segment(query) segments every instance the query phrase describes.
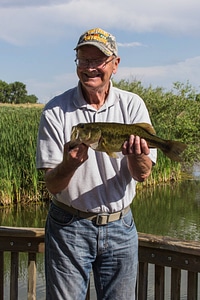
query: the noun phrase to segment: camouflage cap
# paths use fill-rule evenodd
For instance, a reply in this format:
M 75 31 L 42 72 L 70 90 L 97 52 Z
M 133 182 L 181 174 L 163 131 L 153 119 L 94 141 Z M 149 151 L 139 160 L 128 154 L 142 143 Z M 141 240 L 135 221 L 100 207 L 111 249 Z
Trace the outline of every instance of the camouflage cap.
M 76 50 L 85 45 L 91 45 L 95 46 L 99 49 L 107 56 L 115 55 L 116 57 L 118 54 L 117 45 L 115 37 L 109 33 L 99 28 L 95 28 L 90 30 L 89 30 L 82 34 L 80 37 L 76 47 L 74 50 Z

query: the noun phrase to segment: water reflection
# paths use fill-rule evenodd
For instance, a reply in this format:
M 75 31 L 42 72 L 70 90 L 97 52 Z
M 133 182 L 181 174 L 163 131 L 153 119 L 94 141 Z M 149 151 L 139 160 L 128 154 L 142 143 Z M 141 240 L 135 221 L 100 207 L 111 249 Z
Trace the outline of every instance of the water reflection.
M 25 227 L 33 227 L 35 228 L 40 227 L 44 227 L 45 225 L 46 218 L 49 204 L 43 203 L 39 204 L 18 205 L 10 207 L 2 208 L 0 210 L 0 226 Z
M 196 240 L 200 240 L 200 189 L 200 180 L 189 180 L 171 185 L 162 185 L 152 189 L 144 188 L 138 192 L 136 197 L 133 202 L 132 207 L 133 212 L 138 231 L 148 233 L 159 235 L 166 235 L 183 239 Z M 0 226 L 37 227 L 44 227 L 49 205 L 50 204 L 40 204 L 20 205 L 7 208 L 0 208 Z
M 200 241 L 200 217 L 200 180 L 190 180 L 168 185 L 162 185 L 152 189 L 144 188 L 138 192 L 136 197 L 133 202 L 132 207 L 133 212 L 138 231 L 148 233 L 159 235 L 166 235 L 183 239 Z M 9 208 L 4 208 L 0 209 L 0 225 L 3 226 L 26 227 L 44 227 L 49 204 L 43 204 L 20 205 Z
M 199 219 L 200 211 L 200 181 L 191 180 L 169 185 L 159 186 L 154 190 L 144 189 L 138 193 L 133 203 L 132 208 L 138 231 L 148 233 L 159 235 L 166 235 L 183 239 L 200 241 L 200 217 Z

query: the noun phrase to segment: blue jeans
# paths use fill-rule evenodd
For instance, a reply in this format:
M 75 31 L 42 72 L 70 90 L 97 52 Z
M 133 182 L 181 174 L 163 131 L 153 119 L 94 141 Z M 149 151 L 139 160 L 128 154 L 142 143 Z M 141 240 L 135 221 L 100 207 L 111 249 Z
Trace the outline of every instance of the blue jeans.
M 138 238 L 136 228 L 130 211 L 120 220 L 109 223 L 101 226 L 95 225 L 92 221 L 76 217 L 56 206 L 52 202 L 49 212 L 46 224 L 45 253 L 46 289 L 46 300 L 85 300 L 91 271 L 93 270 L 95 286 L 98 300 L 135 300 L 135 286 L 137 274 L 138 252 Z

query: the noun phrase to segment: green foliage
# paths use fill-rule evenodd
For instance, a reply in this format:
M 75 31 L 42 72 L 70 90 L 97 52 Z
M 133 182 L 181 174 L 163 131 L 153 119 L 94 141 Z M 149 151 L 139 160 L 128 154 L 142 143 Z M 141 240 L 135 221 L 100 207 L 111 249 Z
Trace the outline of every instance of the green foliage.
M 140 81 L 129 82 L 123 80 L 117 83 L 114 83 L 115 86 L 135 93 L 141 96 L 145 102 L 150 114 L 151 119 L 157 135 L 165 139 L 173 139 L 184 142 L 188 145 L 187 149 L 183 152 L 183 160 L 185 163 L 192 164 L 196 161 L 200 161 L 200 103 L 198 100 L 199 94 L 196 94 L 194 89 L 189 83 L 183 84 L 179 82 L 174 83 L 172 90 L 165 92 L 163 88 L 159 87 L 153 89 L 151 85 L 145 89 L 142 85 Z M 172 165 L 172 163 L 159 152 L 159 158 L 166 160 L 167 164 Z M 165 162 L 164 165 L 166 167 Z
M 5 82 L 0 80 L 0 103 L 9 103 L 13 104 L 30 103 L 37 103 L 38 99 L 35 95 L 27 95 L 26 85 L 22 83 L 17 81 L 9 84 Z

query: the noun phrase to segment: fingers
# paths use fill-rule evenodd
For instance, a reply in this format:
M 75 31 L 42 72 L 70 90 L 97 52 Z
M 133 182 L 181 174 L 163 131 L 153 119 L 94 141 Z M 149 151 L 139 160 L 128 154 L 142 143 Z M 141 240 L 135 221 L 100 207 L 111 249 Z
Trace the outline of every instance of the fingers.
M 69 146 L 69 143 L 66 143 L 64 146 L 64 160 L 66 159 L 68 161 L 70 160 L 72 163 L 77 164 L 81 164 L 87 160 L 88 158 L 88 146 L 87 146 L 84 144 L 80 144 L 71 149 Z
M 145 139 L 141 138 L 138 136 L 130 135 L 129 140 L 124 143 L 122 147 L 122 153 L 125 155 L 132 155 L 130 154 L 139 155 L 143 154 L 147 155 L 151 152 L 150 151 L 148 147 L 147 142 L 146 143 Z

